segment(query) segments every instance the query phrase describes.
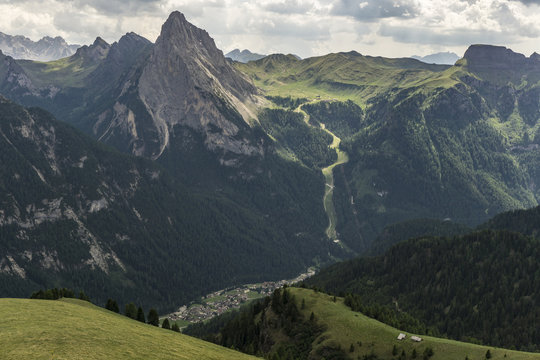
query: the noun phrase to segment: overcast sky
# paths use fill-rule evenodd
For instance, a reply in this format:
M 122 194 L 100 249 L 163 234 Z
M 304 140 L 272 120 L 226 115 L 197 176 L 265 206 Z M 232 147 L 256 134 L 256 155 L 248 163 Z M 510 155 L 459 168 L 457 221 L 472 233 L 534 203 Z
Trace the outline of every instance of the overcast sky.
M 302 57 L 321 55 L 331 52 L 355 50 L 363 54 L 393 57 L 428 54 L 441 51 L 452 51 L 461 56 L 468 46 L 473 43 L 504 45 L 528 56 L 535 51 L 540 52 L 540 0 L 262 0 L 136 0 L 132 1 L 108 0 L 0 0 L 0 31 L 12 35 L 24 35 L 36 41 L 44 35 L 64 37 L 69 43 L 89 44 L 99 35 L 111 44 L 127 32 L 133 31 L 153 41 L 157 38 L 162 24 L 172 10 L 182 11 L 190 22 L 208 31 L 225 53 L 235 48 L 246 49 L 263 54 L 276 53 L 294 53 Z

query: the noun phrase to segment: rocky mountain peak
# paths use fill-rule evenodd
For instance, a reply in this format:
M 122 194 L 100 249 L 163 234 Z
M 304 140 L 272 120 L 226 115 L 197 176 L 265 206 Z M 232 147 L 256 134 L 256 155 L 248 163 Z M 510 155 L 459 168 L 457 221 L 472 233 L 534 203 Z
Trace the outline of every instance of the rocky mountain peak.
M 231 66 L 208 33 L 188 22 L 180 12 L 173 12 L 165 23 L 140 78 L 138 93 L 153 121 L 159 135 L 159 151 L 152 150 L 151 158 L 160 157 L 169 142 L 169 129 L 176 125 L 188 126 L 207 135 L 207 146 L 212 149 L 219 148 L 238 153 L 258 153 L 259 149 L 253 149 L 237 139 L 235 145 L 230 145 L 240 128 L 248 127 L 247 122 L 255 116 L 246 104 L 252 102 L 257 89 L 246 77 Z M 148 153 L 148 148 L 144 149 L 134 153 Z M 211 134 L 209 128 L 221 130 Z M 236 120 L 231 122 L 231 112 Z
M 482 45 L 471 45 L 464 54 L 464 57 L 469 65 L 486 67 L 489 68 L 502 68 L 517 67 L 525 65 L 528 63 L 528 59 L 522 54 L 513 52 L 512 50 L 502 46 Z
M 81 57 L 86 60 L 95 61 L 104 59 L 107 55 L 111 46 L 104 40 L 101 37 L 97 37 L 93 43 L 93 44 L 89 46 L 85 45 L 79 48 L 76 52 L 74 56 L 77 57 Z
M 118 42 L 113 43 L 110 49 L 110 52 L 116 52 L 124 54 L 128 54 L 141 48 L 151 44 L 149 40 L 133 32 L 129 32 L 120 38 Z
M 217 66 L 221 66 L 226 63 L 223 53 L 217 48 L 214 41 L 206 31 L 195 26 L 187 21 L 185 17 L 182 13 L 175 11 L 169 17 L 162 27 L 160 35 L 156 42 L 156 46 L 167 53 L 173 52 L 186 54 L 190 53 L 192 57 L 196 57 L 200 59 L 210 60 Z

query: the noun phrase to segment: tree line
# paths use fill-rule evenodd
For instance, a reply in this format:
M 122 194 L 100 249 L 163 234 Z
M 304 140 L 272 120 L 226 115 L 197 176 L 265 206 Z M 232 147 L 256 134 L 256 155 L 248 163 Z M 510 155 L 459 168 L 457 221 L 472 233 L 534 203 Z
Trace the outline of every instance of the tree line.
M 159 314 L 155 308 L 151 308 L 146 317 L 142 306 L 137 306 L 132 302 L 125 304 L 123 315 L 137 321 L 158 327 L 160 326 Z M 77 298 L 74 290 L 66 288 L 51 288 L 53 289 L 40 290 L 32 293 L 29 299 L 57 300 L 63 298 Z M 120 308 L 116 300 L 109 298 L 105 304 L 104 308 L 115 313 L 120 313 Z M 165 318 L 161 324 L 161 328 L 171 330 L 176 332 L 180 332 L 180 328 L 176 322 L 170 323 L 169 319 Z M 79 291 L 78 299 L 91 302 L 89 297 L 83 291 Z

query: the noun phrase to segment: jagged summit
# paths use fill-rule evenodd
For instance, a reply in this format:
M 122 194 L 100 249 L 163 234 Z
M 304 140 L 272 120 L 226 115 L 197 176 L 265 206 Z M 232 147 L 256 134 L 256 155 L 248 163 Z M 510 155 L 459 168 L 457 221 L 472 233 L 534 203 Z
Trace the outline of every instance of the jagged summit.
M 49 61 L 70 56 L 74 54 L 79 45 L 69 45 L 62 37 L 58 36 L 54 37 L 46 36 L 35 42 L 28 38 L 20 35 L 12 36 L 0 32 L 0 47 L 4 54 L 11 56 L 16 59 L 23 59 L 43 61 Z
M 81 57 L 86 60 L 95 61 L 104 59 L 107 55 L 111 45 L 104 40 L 98 36 L 95 40 L 92 45 L 89 46 L 85 45 L 79 48 L 75 53 L 74 57 Z
M 199 28 L 188 22 L 183 14 L 178 11 L 174 11 L 162 26 L 161 33 L 156 43 L 166 41 L 173 39 L 178 42 L 182 42 L 187 46 L 191 48 L 195 48 L 202 45 L 209 50 L 215 50 L 219 52 L 213 40 L 205 30 Z
M 173 53 L 181 53 L 185 55 L 186 62 L 190 62 L 191 58 L 197 58 L 204 61 L 206 66 L 210 65 L 210 69 L 216 75 L 212 70 L 216 70 L 221 67 L 225 68 L 229 67 L 222 52 L 217 47 L 214 41 L 206 31 L 195 26 L 187 21 L 185 17 L 182 13 L 175 11 L 169 17 L 162 27 L 160 35 L 156 41 L 156 48 L 163 55 L 167 55 Z
M 211 148 L 224 148 L 233 152 L 254 152 L 249 146 L 230 144 L 239 141 L 230 139 L 238 133 L 240 124 L 232 124 L 219 109 L 224 107 L 235 107 L 243 114 L 246 121 L 252 116 L 244 104 L 256 91 L 254 85 L 230 65 L 207 32 L 189 23 L 181 12 L 173 12 L 163 26 L 139 81 L 139 95 L 152 118 L 158 134 L 160 147 L 158 152 L 152 151 L 151 157 L 156 158 L 160 156 L 168 145 L 170 127 L 179 124 L 207 133 L 207 145 Z M 222 129 L 219 135 L 208 132 L 209 126 Z
M 133 52 L 142 47 L 152 44 L 149 40 L 133 32 L 129 32 L 124 35 L 116 42 L 112 44 L 110 48 L 110 52 L 116 52 L 129 55 L 129 53 Z

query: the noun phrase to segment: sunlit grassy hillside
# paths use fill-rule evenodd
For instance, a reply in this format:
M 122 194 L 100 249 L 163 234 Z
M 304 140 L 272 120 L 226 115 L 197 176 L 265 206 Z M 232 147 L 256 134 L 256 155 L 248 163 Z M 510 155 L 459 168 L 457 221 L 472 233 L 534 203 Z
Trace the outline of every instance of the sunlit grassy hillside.
M 425 348 L 431 348 L 433 352 L 432 360 L 475 359 L 484 359 L 488 349 L 494 359 L 540 359 L 540 353 L 530 353 L 513 351 L 499 348 L 478 345 L 445 339 L 419 335 L 423 340 L 418 343 L 409 339 L 413 334 L 405 332 L 408 337 L 404 340 L 397 340 L 397 336 L 403 332 L 357 312 L 353 312 L 343 303 L 343 299 L 338 297 L 334 303 L 333 297 L 326 294 L 307 289 L 295 288 L 289 288 L 299 304 L 305 301 L 304 313 L 308 318 L 313 311 L 317 321 L 327 326 L 327 330 L 316 339 L 312 353 L 316 353 L 318 347 L 339 347 L 347 352 L 352 359 L 372 354 L 376 355 L 378 359 L 387 359 L 398 358 L 404 350 L 407 359 L 411 359 L 413 351 L 416 350 L 418 360 L 423 358 Z M 392 354 L 395 345 L 397 356 Z
M 252 357 L 171 331 L 138 322 L 95 306 L 89 303 L 73 299 L 53 300 L 0 299 L 0 360 L 18 359 L 119 359 L 248 359 Z

